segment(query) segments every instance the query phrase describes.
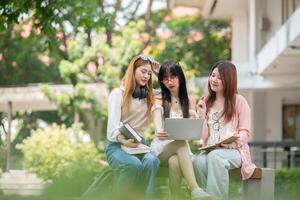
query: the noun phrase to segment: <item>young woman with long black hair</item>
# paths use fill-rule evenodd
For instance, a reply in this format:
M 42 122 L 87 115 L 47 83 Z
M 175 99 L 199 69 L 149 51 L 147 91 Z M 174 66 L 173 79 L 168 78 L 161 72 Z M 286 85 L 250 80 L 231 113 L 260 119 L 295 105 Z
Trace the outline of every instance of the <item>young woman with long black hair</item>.
M 190 149 L 188 143 L 183 140 L 168 140 L 168 134 L 164 130 L 164 118 L 182 118 L 197 117 L 195 100 L 192 97 L 188 96 L 186 85 L 186 80 L 182 69 L 179 63 L 174 61 L 167 61 L 161 65 L 158 76 L 161 89 L 161 99 L 156 99 L 153 109 L 154 121 L 156 129 L 156 136 L 151 143 L 152 150 L 162 162 L 167 161 L 170 159 L 173 160 L 172 163 L 178 163 L 182 173 L 188 184 L 192 192 L 191 195 L 193 199 L 210 199 L 210 196 L 203 190 L 199 187 L 196 181 L 190 156 Z M 178 188 L 172 187 L 171 186 L 172 194 L 177 193 Z M 174 175 L 170 174 L 170 181 L 172 186 L 172 176 L 177 177 L 179 176 L 175 174 Z

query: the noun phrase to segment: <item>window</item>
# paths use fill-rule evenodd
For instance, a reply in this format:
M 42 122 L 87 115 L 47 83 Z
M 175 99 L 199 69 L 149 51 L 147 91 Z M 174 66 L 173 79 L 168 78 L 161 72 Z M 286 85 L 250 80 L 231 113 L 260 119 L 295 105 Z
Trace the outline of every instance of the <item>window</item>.
M 284 24 L 288 19 L 300 5 L 300 0 L 281 0 L 282 10 L 282 24 Z
M 285 105 L 287 106 L 283 106 L 283 140 L 290 139 L 300 141 L 300 105 Z

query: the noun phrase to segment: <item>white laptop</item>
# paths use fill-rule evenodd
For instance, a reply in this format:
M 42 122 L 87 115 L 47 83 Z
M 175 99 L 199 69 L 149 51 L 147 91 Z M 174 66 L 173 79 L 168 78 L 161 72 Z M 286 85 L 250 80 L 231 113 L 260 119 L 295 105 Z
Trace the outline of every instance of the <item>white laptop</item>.
M 165 125 L 164 130 L 168 133 L 169 139 L 178 140 L 197 140 L 201 139 L 203 120 L 198 119 L 184 118 L 166 118 L 165 121 Z

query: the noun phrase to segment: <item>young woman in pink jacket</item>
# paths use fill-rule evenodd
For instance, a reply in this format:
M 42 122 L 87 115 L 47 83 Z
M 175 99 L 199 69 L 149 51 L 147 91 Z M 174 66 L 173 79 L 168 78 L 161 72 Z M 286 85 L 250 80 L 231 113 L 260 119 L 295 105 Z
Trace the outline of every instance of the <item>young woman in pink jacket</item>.
M 228 61 L 219 61 L 213 66 L 209 75 L 208 88 L 209 93 L 207 97 L 202 97 L 198 104 L 198 112 L 200 116 L 204 121 L 202 136 L 204 146 L 216 143 L 223 139 L 233 135 L 240 136 L 237 140 L 231 143 L 221 145 L 220 148 L 208 152 L 200 153 L 195 159 L 193 163 L 197 179 L 201 187 L 206 189 L 207 192 L 215 199 L 228 199 L 229 181 L 229 177 L 228 170 L 241 167 L 241 170 L 243 179 L 250 178 L 256 166 L 252 163 L 248 143 L 251 132 L 250 128 L 251 124 L 250 109 L 248 104 L 244 97 L 237 93 L 237 73 L 235 65 Z

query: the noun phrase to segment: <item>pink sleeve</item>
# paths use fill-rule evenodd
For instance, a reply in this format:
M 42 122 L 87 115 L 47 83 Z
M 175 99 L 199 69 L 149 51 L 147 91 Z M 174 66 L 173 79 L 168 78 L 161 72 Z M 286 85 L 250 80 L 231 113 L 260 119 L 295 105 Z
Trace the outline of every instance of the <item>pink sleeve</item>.
M 252 161 L 249 147 L 248 143 L 248 139 L 251 132 L 251 113 L 250 108 L 246 100 L 243 96 L 239 95 L 237 95 L 236 100 L 237 127 L 236 128 L 238 133 L 240 137 L 236 142 L 239 147 L 238 149 L 241 155 L 242 164 L 241 168 L 241 172 L 243 179 L 244 180 L 250 178 L 254 171 L 256 166 L 252 163 Z
M 249 106 L 247 102 L 244 97 L 240 96 L 242 95 L 237 95 L 237 106 L 238 128 L 238 132 L 243 131 L 241 130 L 248 132 L 248 135 L 251 131 L 251 111 Z

